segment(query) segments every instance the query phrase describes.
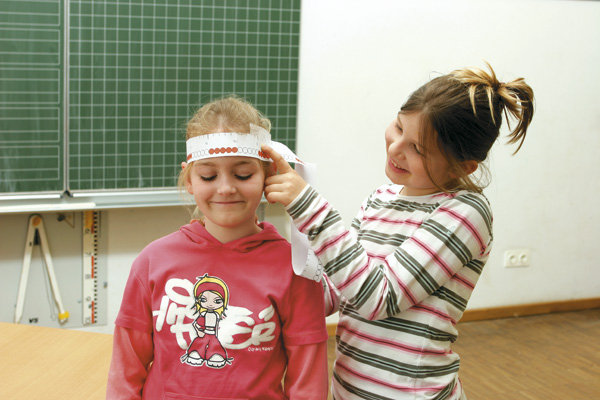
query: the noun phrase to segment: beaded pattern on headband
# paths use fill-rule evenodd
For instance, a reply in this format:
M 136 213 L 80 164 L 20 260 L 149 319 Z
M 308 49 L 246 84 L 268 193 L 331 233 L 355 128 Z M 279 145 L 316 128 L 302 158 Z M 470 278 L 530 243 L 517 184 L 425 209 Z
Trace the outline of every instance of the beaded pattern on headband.
M 263 128 L 250 124 L 250 133 L 237 133 L 233 132 L 215 133 L 198 136 L 188 139 L 186 143 L 187 153 L 187 163 L 208 158 L 227 156 L 243 156 L 256 158 L 265 161 L 272 161 L 261 149 L 261 145 L 265 144 L 271 147 L 280 154 L 287 161 L 293 163 L 304 163 L 288 148 L 283 144 L 278 142 L 272 141 L 270 133 Z

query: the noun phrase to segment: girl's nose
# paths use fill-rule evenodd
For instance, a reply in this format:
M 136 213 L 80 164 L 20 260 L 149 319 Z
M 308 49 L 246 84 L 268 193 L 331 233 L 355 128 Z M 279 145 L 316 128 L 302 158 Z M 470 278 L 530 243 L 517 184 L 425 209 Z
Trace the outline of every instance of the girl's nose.
M 389 152 L 394 154 L 396 157 L 400 158 L 404 157 L 405 148 L 405 144 L 402 138 L 398 138 L 391 143 L 389 147 Z
M 217 192 L 221 195 L 228 195 L 232 194 L 236 192 L 236 188 L 232 181 L 229 179 L 223 179 L 220 183 L 217 189 Z

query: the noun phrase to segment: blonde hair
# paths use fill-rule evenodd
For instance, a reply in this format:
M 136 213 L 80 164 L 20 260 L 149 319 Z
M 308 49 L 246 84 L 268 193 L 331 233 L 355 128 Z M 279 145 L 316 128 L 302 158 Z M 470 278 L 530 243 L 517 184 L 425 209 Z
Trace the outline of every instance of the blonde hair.
M 216 99 L 199 108 L 188 122 L 186 128 L 186 141 L 193 137 L 213 133 L 225 132 L 250 133 L 250 123 L 259 126 L 269 131 L 271 130 L 271 122 L 249 102 L 235 95 L 225 97 Z M 190 163 L 179 173 L 178 183 L 178 187 L 183 190 L 189 178 L 190 170 Z M 269 164 L 265 162 L 261 162 L 265 171 Z
M 479 192 L 489 183 L 489 174 L 483 163 L 487 158 L 489 151 L 499 135 L 503 114 L 506 118 L 510 128 L 510 119 L 516 119 L 518 123 L 508 136 L 508 144 L 519 143 L 513 155 L 517 153 L 522 145 L 534 113 L 534 96 L 532 88 L 521 77 L 506 83 L 499 82 L 491 66 L 486 62 L 489 72 L 476 68 L 464 68 L 434 79 L 417 89 L 402 106 L 399 113 L 407 114 L 415 112 L 421 112 L 421 146 L 425 152 L 425 160 L 428 154 L 438 149 L 450 166 L 450 175 L 456 177 L 447 182 L 434 182 L 426 161 L 425 169 L 437 188 L 445 192 L 463 189 Z M 462 161 L 477 161 L 481 176 L 476 178 L 467 173 L 462 166 Z

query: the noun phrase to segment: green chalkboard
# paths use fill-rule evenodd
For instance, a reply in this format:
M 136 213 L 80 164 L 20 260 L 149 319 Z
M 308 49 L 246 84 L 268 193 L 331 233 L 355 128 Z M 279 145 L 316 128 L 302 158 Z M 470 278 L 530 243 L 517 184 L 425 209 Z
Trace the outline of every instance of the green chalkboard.
M 1 0 L 0 5 L 0 193 L 64 191 L 64 150 L 63 79 L 63 1 Z
M 54 190 L 70 192 L 167 188 L 175 186 L 180 162 L 185 158 L 184 125 L 198 106 L 214 98 L 233 93 L 246 98 L 273 121 L 273 138 L 295 148 L 300 10 L 300 1 L 270 0 L 239 1 L 229 0 L 187 0 L 69 1 L 69 21 L 63 21 L 62 1 L 3 1 L 0 30 L 9 21 L 12 33 L 15 19 L 9 16 L 13 9 L 23 9 L 23 30 L 31 39 L 31 49 L 25 52 L 21 41 L 1 40 L 0 50 L 21 63 L 12 67 L 14 78 L 2 71 L 0 105 L 13 104 L 12 98 L 23 97 L 23 107 L 18 110 L 2 108 L 0 116 L 10 123 L 0 127 L 0 192 Z M 54 14 L 54 35 L 42 34 L 43 41 L 35 39 L 42 18 L 49 18 Z M 53 68 L 32 67 L 42 55 Z M 47 49 L 51 37 L 55 37 L 54 52 Z M 54 135 L 41 136 L 40 127 L 45 131 L 53 130 Z M 63 96 L 65 74 L 69 94 Z M 67 62 L 63 63 L 63 47 L 68 50 Z M 32 156 L 40 163 L 30 165 Z M 21 51 L 33 56 L 18 56 Z M 51 181 L 50 174 L 56 174 L 55 182 Z M 39 104 L 34 113 L 31 104 Z M 25 156 L 15 157 L 16 150 Z

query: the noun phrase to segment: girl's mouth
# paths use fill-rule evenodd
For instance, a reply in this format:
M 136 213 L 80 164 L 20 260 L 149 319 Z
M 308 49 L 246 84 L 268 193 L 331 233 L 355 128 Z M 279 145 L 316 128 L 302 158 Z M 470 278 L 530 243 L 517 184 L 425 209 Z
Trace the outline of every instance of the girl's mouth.
M 241 201 L 213 201 L 213 204 L 225 206 L 235 205 L 243 202 Z
M 408 170 L 402 168 L 391 159 L 389 159 L 389 162 L 392 167 L 400 173 L 407 173 L 410 171 L 406 171 Z

